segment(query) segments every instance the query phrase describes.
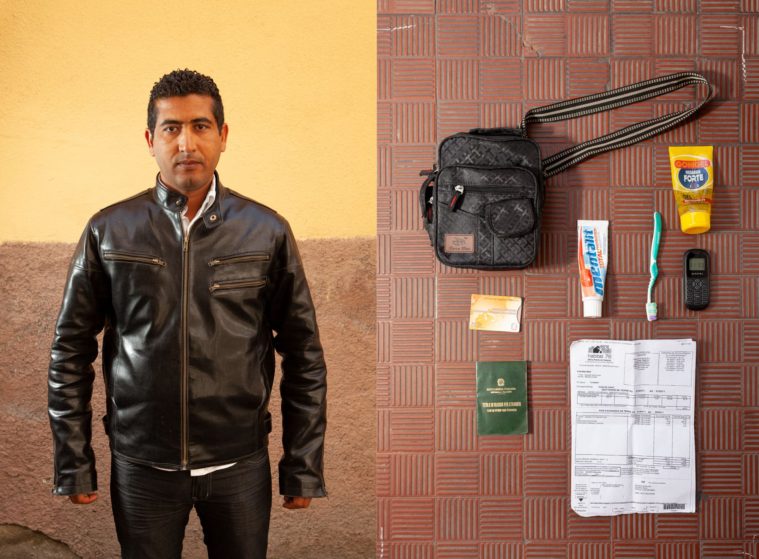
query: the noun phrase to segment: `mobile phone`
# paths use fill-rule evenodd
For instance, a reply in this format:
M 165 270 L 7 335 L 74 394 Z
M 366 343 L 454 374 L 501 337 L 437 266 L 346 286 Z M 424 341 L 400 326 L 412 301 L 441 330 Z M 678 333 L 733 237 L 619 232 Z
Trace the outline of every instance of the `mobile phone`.
M 708 306 L 710 298 L 710 260 L 708 251 L 700 249 L 690 249 L 685 252 L 683 262 L 684 269 L 683 276 L 683 283 L 685 306 L 691 310 L 702 310 Z

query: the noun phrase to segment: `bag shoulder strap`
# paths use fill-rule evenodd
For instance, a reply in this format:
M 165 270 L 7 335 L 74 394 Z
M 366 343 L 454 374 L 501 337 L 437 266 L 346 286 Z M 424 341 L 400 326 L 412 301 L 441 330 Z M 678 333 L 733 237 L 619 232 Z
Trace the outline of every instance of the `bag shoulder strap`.
M 521 127 L 523 135 L 527 136 L 527 128 L 530 123 L 541 123 L 565 120 L 614 109 L 620 107 L 663 95 L 689 85 L 705 85 L 708 89 L 708 93 L 704 100 L 693 107 L 634 124 L 595 139 L 570 147 L 543 160 L 543 171 L 546 178 L 558 173 L 594 155 L 633 144 L 656 135 L 681 124 L 700 110 L 714 95 L 713 87 L 703 75 L 693 72 L 683 72 L 659 77 L 628 85 L 605 92 L 590 95 L 532 109 L 524 115 Z

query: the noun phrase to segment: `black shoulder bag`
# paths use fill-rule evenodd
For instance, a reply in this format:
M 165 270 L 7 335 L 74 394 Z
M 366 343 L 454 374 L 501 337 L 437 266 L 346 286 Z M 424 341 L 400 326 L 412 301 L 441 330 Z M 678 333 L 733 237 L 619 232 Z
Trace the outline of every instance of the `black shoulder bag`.
M 604 92 L 532 109 L 525 114 L 520 128 L 479 128 L 447 137 L 439 145 L 437 163 L 431 171 L 423 171 L 419 174 L 427 177 L 419 191 L 423 221 L 438 259 L 447 266 L 492 270 L 524 268 L 536 259 L 539 242 L 540 220 L 544 197 L 544 180 L 594 155 L 633 144 L 680 125 L 700 110 L 713 96 L 712 85 L 699 73 L 685 72 L 655 78 Z M 609 110 L 662 95 L 689 85 L 705 85 L 708 90 L 706 98 L 694 107 L 629 126 L 601 137 L 573 146 L 542 160 L 538 144 L 526 135 L 529 123 L 560 121 Z

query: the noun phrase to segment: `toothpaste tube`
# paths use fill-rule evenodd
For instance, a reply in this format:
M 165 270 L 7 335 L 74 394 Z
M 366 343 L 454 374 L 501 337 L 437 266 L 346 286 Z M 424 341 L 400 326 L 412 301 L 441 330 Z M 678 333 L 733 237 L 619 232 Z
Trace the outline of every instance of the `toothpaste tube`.
M 583 302 L 583 317 L 597 318 L 602 316 L 602 305 L 605 289 L 605 282 L 608 263 L 608 221 L 596 220 L 578 220 L 578 260 Z

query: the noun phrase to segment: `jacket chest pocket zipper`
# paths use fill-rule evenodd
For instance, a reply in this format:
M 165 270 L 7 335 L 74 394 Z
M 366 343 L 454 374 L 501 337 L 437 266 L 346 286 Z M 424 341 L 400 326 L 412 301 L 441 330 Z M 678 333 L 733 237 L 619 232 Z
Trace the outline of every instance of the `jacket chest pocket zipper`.
M 118 251 L 104 251 L 103 256 L 104 260 L 113 261 L 130 262 L 154 265 L 165 267 L 167 262 L 159 258 L 148 255 L 131 253 Z
M 244 254 L 214 258 L 208 262 L 209 267 L 214 267 L 222 265 L 249 262 L 254 262 L 269 261 L 269 254 L 265 253 L 250 253 L 248 254 Z
M 217 291 L 239 289 L 263 287 L 266 283 L 266 279 L 259 279 L 237 280 L 222 281 L 213 283 L 209 286 L 209 290 L 212 294 Z

